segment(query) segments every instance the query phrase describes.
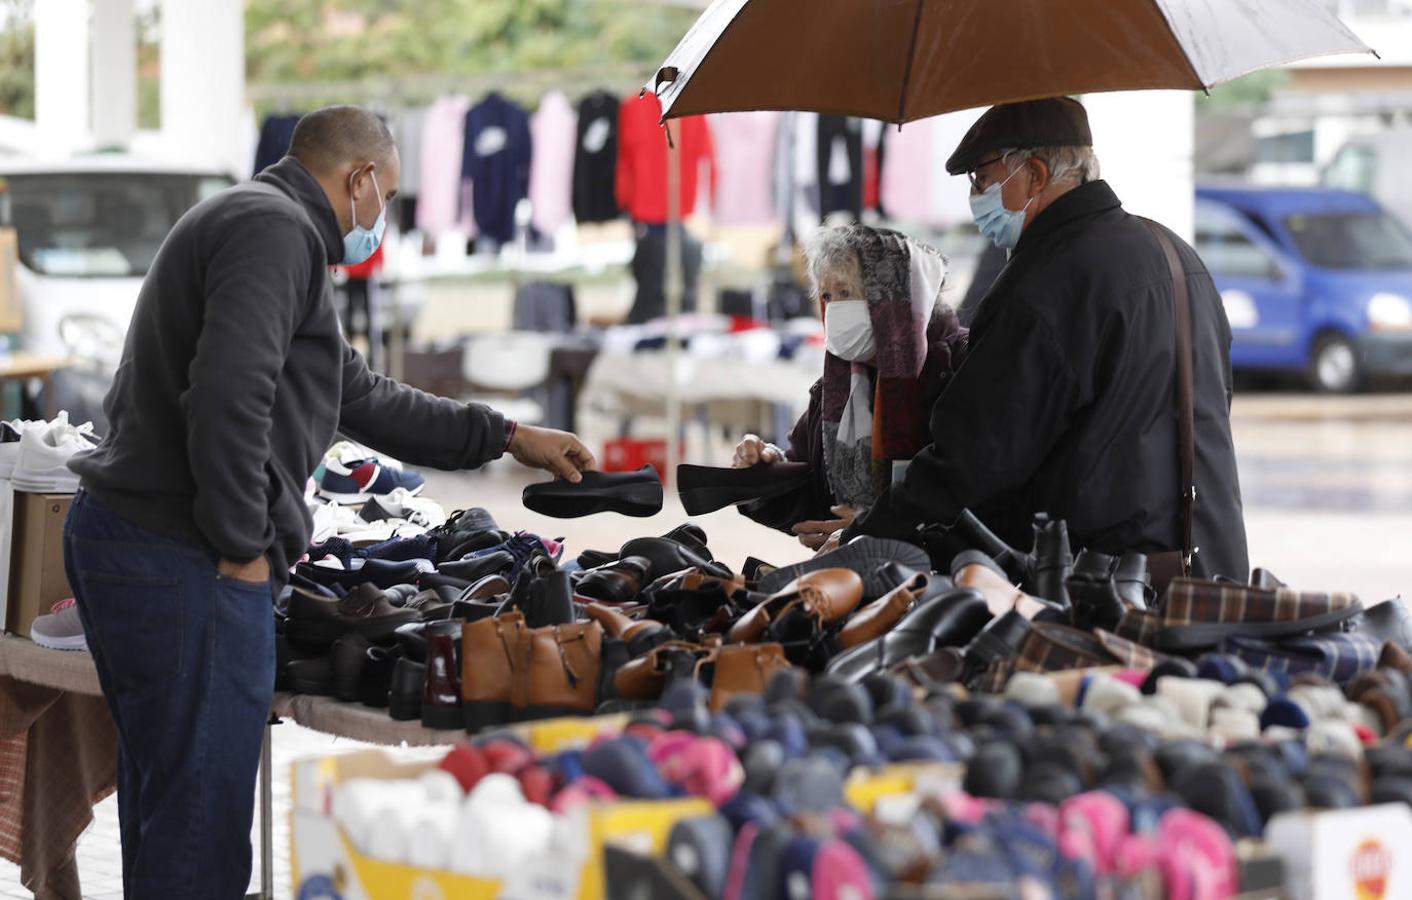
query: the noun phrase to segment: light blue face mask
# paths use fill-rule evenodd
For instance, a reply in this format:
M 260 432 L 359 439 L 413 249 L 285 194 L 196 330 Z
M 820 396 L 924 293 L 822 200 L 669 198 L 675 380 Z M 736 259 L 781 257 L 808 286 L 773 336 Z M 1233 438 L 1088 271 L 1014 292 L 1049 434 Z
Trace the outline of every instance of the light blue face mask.
M 1024 224 L 1026 212 L 1033 198 L 1019 211 L 1008 210 L 1003 204 L 1002 186 L 1022 170 L 1018 169 L 1001 182 L 992 184 L 982 193 L 970 196 L 969 200 L 974 219 L 981 233 L 1002 249 L 1013 250 L 1019 240 Z
M 375 174 L 369 172 L 379 199 L 380 212 L 371 229 L 359 225 L 357 219 L 356 204 L 351 195 L 351 186 L 352 176 L 350 176 L 350 204 L 353 215 L 353 229 L 344 236 L 344 244 L 345 250 L 342 262 L 346 265 L 356 265 L 365 261 L 375 252 L 383 236 L 386 224 L 386 210 Z

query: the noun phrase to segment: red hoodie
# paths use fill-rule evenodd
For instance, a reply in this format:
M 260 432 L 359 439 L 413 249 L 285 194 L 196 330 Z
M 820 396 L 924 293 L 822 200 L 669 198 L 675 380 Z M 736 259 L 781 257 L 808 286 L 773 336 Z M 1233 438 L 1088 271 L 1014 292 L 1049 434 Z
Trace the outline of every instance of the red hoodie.
M 616 176 L 616 195 L 619 208 L 635 221 L 661 225 L 667 221 L 667 158 L 668 148 L 665 131 L 659 124 L 661 113 L 660 101 L 654 94 L 625 99 L 620 106 Z M 684 219 L 694 211 L 701 160 L 707 161 L 712 191 L 716 182 L 715 160 L 710 130 L 703 116 L 693 116 L 670 121 L 673 138 L 681 153 L 680 186 L 681 215 Z

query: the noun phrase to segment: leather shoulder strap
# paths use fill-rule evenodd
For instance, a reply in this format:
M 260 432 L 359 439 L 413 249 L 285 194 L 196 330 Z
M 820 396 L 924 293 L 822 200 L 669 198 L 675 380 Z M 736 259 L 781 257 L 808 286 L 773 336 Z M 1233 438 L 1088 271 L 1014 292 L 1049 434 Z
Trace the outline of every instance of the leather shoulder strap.
M 1164 228 L 1152 220 L 1143 219 L 1165 254 L 1173 281 L 1173 327 L 1175 340 L 1176 400 L 1178 416 L 1181 504 L 1184 568 L 1190 570 L 1191 558 L 1196 549 L 1193 545 L 1193 522 L 1196 491 L 1194 480 L 1195 441 L 1194 436 L 1194 356 L 1189 295 L 1186 273 L 1177 249 Z

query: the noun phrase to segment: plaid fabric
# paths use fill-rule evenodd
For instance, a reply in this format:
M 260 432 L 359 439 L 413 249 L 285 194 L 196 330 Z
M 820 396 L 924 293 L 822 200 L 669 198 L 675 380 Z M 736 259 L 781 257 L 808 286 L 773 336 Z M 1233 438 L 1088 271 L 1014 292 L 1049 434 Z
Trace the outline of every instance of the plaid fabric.
M 1358 603 L 1357 595 L 1349 593 L 1300 592 L 1288 589 L 1264 589 L 1230 583 L 1179 578 L 1173 580 L 1160 610 L 1161 625 L 1166 627 L 1210 623 L 1259 623 L 1290 622 L 1336 612 Z
M 1114 631 L 1115 635 L 1128 641 L 1143 645 L 1151 645 L 1157 633 L 1161 627 L 1161 618 L 1153 612 L 1138 610 L 1128 610 L 1122 617 Z
M 1095 631 L 1095 635 L 1104 648 L 1125 667 L 1131 669 L 1150 669 L 1165 656 L 1122 636 L 1099 629 Z
M 1244 637 L 1228 637 L 1221 644 L 1219 651 L 1237 656 L 1251 667 L 1294 674 L 1311 672 L 1341 684 L 1350 681 L 1360 673 L 1376 669 L 1383 643 L 1365 635 L 1338 633 L 1333 634 L 1277 640 L 1267 640 Z
M 1007 658 L 995 659 L 988 669 L 974 680 L 969 686 L 972 690 L 983 693 L 998 694 L 1003 692 L 1010 677 L 1015 669 L 1014 660 Z
M 1105 647 L 1095 634 L 1052 623 L 1032 623 L 1031 629 L 1022 642 L 1015 659 L 1014 670 L 1039 673 L 1111 665 L 1119 662 Z

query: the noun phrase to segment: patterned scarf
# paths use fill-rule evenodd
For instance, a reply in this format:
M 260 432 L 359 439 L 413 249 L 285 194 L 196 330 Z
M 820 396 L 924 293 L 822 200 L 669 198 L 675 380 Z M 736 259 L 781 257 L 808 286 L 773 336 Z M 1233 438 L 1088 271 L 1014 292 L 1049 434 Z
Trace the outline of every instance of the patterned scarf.
M 830 486 L 837 502 L 861 509 L 871 505 L 891 481 L 892 460 L 909 460 L 930 441 L 927 393 L 920 377 L 931 352 L 944 350 L 945 317 L 937 306 L 946 266 L 940 254 L 894 231 L 856 225 L 847 227 L 849 243 L 856 249 L 877 352 L 872 364 L 851 363 L 826 352 L 822 404 L 824 459 Z

